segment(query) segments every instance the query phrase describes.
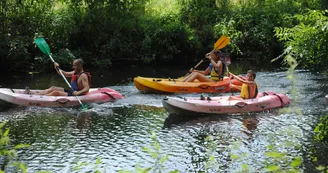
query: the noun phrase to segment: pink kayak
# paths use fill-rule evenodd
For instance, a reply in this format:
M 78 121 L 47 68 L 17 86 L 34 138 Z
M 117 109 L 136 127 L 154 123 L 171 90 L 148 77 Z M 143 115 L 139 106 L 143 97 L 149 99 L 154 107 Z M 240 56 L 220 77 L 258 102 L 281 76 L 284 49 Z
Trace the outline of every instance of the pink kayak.
M 29 106 L 52 107 L 65 107 L 78 106 L 79 104 L 75 96 L 49 96 L 33 95 L 25 94 L 25 89 L 18 89 L 0 88 L 0 99 L 5 101 L 11 103 L 24 106 Z M 84 103 L 103 103 L 118 100 L 124 97 L 118 92 L 112 89 L 108 88 L 92 88 L 87 95 L 79 96 L 80 100 Z M 35 93 L 43 90 L 31 90 L 31 93 Z
M 216 97 L 206 98 L 203 100 L 199 97 L 184 98 L 180 97 L 168 97 L 164 98 L 162 102 L 164 107 L 169 113 L 176 114 L 187 114 L 185 115 L 194 114 L 227 114 L 236 113 L 255 112 L 259 112 L 270 109 L 274 108 L 283 107 L 290 104 L 290 100 L 287 96 L 282 94 L 278 94 L 274 92 L 265 92 L 263 93 L 259 93 L 257 98 L 253 99 L 239 100 L 228 100 L 229 96 Z

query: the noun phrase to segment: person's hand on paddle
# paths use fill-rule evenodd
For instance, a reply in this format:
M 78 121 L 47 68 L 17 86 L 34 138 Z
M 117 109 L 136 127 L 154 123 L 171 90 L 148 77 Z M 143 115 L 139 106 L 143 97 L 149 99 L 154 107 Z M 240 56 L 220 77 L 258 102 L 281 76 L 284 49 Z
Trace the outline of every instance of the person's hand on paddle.
M 55 69 L 59 68 L 59 64 L 56 62 L 54 62 L 54 67 Z
M 81 93 L 78 91 L 74 91 L 72 94 L 76 96 L 79 96 Z
M 210 53 L 208 53 L 204 56 L 210 60 L 212 60 Z
M 189 74 L 190 73 L 194 72 L 194 68 L 192 68 L 189 70 Z
M 234 79 L 235 75 L 229 72 L 228 75 L 228 76 L 230 79 Z

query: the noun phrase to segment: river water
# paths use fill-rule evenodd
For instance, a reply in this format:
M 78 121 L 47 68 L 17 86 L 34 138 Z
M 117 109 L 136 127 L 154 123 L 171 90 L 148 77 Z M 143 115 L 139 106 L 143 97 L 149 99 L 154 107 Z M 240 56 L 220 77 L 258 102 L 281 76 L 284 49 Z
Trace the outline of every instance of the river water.
M 162 107 L 161 102 L 166 95 L 140 94 L 134 86 L 132 80 L 134 76 L 178 77 L 183 75 L 185 71 L 174 67 L 158 68 L 149 67 L 145 68 L 135 67 L 112 69 L 93 73 L 93 87 L 107 86 L 115 89 L 125 95 L 125 98 L 114 103 L 109 103 L 98 105 L 89 105 L 90 110 L 81 112 L 80 108 L 55 108 L 21 107 L 4 105 L 0 106 L 0 113 L 1 121 L 8 120 L 6 127 L 10 128 L 10 137 L 14 144 L 24 143 L 32 145 L 27 149 L 18 151 L 20 161 L 28 164 L 28 172 L 34 172 L 44 170 L 55 172 L 83 172 L 94 169 L 94 165 L 102 172 L 117 172 L 121 170 L 136 170 L 136 166 L 141 167 L 152 167 L 155 163 L 155 159 L 142 148 L 153 148 L 155 142 L 150 138 L 151 134 L 156 134 L 156 138 L 160 146 L 157 156 L 168 156 L 168 160 L 161 164 L 165 173 L 176 169 L 182 172 L 200 172 L 205 170 L 211 155 L 215 158 L 213 166 L 209 172 L 233 172 L 242 171 L 243 166 L 248 165 L 249 172 L 264 172 L 266 166 L 270 165 L 272 160 L 264 153 L 270 151 L 277 151 L 285 153 L 285 160 L 280 162 L 282 168 L 287 168 L 293 158 L 300 157 L 304 164 L 300 167 L 303 172 L 312 172 L 314 168 L 310 161 L 309 155 L 313 132 L 320 116 L 327 113 L 324 97 L 328 90 L 326 77 L 322 75 L 300 70 L 293 73 L 296 80 L 295 87 L 298 94 L 291 107 L 297 107 L 302 111 L 302 115 L 275 110 L 259 113 L 253 113 L 241 115 L 229 115 L 198 117 L 194 118 L 168 115 Z M 1 87 L 22 88 L 26 87 L 43 89 L 51 85 L 65 86 L 61 78 L 57 74 L 45 74 L 23 75 L 1 77 L 0 82 Z M 286 72 L 279 70 L 268 70 L 258 69 L 257 80 L 260 92 L 273 91 L 290 95 L 291 83 L 287 76 Z M 247 69 L 236 65 L 231 71 L 236 72 L 245 72 Z M 73 170 L 79 161 L 85 164 L 77 170 Z M 101 163 L 96 165 L 97 158 L 101 158 Z M 199 96 L 199 94 L 187 94 L 191 96 Z M 215 149 L 210 149 L 213 144 Z M 211 136 L 211 140 L 206 139 Z

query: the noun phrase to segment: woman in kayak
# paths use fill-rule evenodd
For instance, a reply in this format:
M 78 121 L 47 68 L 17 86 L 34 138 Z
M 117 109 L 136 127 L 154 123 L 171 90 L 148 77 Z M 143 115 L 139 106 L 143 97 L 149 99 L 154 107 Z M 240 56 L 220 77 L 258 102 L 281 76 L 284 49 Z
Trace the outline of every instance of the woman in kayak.
M 73 61 L 73 71 L 67 72 L 62 70 L 62 73 L 67 77 L 71 77 L 71 85 L 74 90 L 73 92 L 71 89 L 65 89 L 61 87 L 59 87 L 53 86 L 48 89 L 47 89 L 40 93 L 34 93 L 37 95 L 58 96 L 75 96 L 87 94 L 90 88 L 91 77 L 89 73 L 84 72 L 83 67 L 83 60 L 81 59 L 77 59 Z M 55 62 L 54 66 L 58 74 L 59 74 L 59 72 L 57 68 L 59 67 L 59 64 Z
M 192 69 L 190 70 L 191 74 L 186 77 L 181 81 L 183 82 L 192 82 L 197 79 L 200 82 L 208 82 L 219 81 L 223 80 L 225 67 L 224 68 L 224 63 L 221 62 L 219 57 L 220 51 L 211 51 L 210 53 L 206 54 L 206 58 L 208 58 L 211 62 L 209 66 L 205 71 L 201 71 Z M 210 74 L 210 78 L 204 75 L 207 75 Z
M 256 74 L 254 71 L 250 70 L 247 71 L 246 80 L 244 80 L 237 76 L 231 73 L 229 73 L 229 75 L 230 77 L 239 81 L 244 84 L 241 85 L 243 86 L 238 86 L 231 84 L 230 88 L 234 88 L 240 90 L 241 90 L 241 92 L 240 97 L 233 96 L 229 97 L 228 101 L 229 100 L 236 100 L 251 99 L 256 98 L 258 93 L 258 88 L 256 83 L 255 82 Z

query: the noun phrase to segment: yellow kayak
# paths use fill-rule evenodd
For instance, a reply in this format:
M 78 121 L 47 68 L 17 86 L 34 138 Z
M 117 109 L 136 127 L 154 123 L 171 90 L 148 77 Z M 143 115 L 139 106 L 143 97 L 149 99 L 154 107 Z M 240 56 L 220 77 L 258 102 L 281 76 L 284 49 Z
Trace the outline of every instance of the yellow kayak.
M 142 92 L 147 93 L 215 93 L 219 92 L 223 93 L 227 92 L 231 92 L 231 90 L 229 86 L 229 78 L 227 77 L 224 78 L 223 81 L 213 82 L 181 82 L 182 79 L 159 78 L 149 78 L 143 77 L 137 76 L 139 77 L 134 78 L 134 83 L 137 89 Z M 243 84 L 235 79 L 232 79 L 231 82 L 235 85 L 240 86 Z M 240 90 L 233 89 L 233 91 L 238 91 Z

